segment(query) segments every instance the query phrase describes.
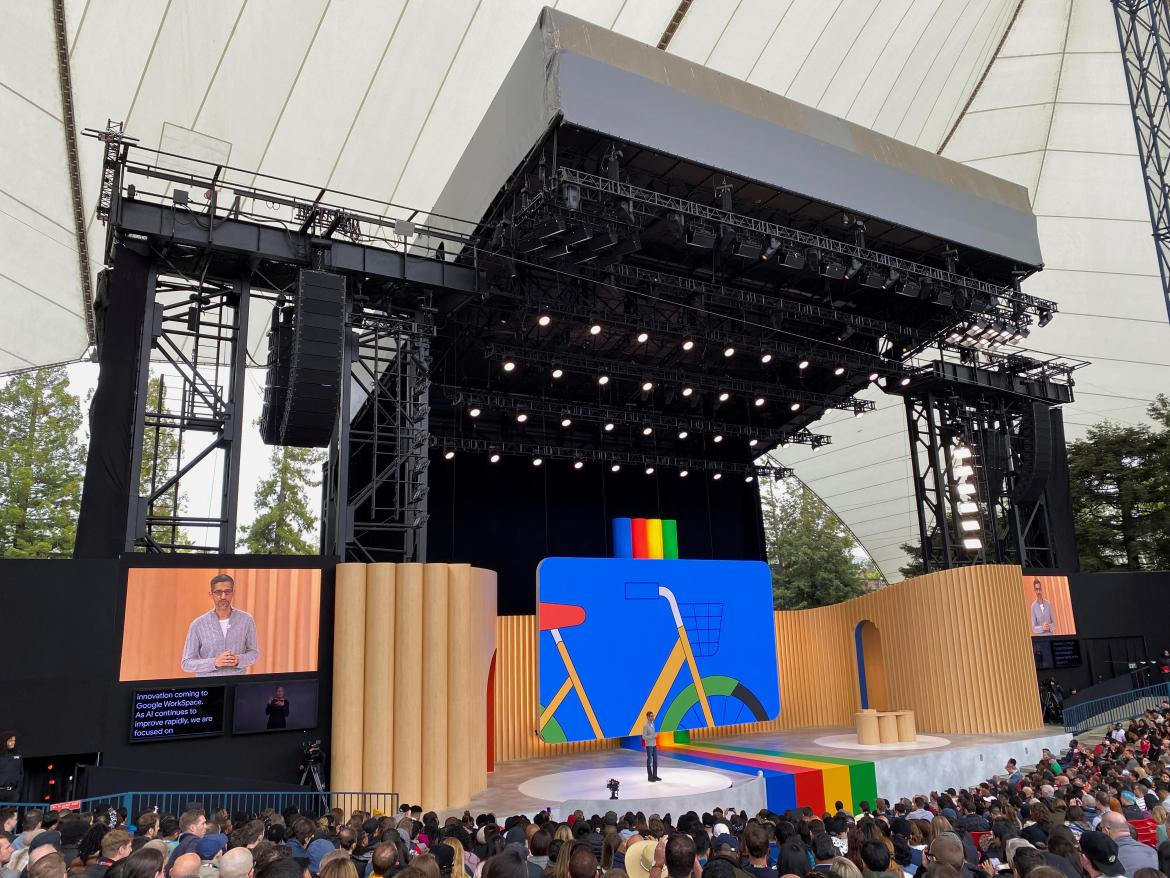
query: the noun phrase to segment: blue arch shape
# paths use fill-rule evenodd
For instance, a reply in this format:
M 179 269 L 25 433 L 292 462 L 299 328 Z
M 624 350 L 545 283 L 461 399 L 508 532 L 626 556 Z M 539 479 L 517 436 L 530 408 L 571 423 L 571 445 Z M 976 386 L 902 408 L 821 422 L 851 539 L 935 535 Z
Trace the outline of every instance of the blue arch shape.
M 860 703 L 862 709 L 869 709 L 869 704 L 863 643 L 863 628 L 869 620 L 861 620 L 855 628 L 855 646 L 859 685 Z

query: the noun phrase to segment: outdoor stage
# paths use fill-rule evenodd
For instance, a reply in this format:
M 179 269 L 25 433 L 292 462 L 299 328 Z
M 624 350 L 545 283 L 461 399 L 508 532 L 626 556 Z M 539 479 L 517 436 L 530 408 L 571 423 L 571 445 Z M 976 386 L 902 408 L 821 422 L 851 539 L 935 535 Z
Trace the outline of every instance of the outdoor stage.
M 501 818 L 514 812 L 531 814 L 550 806 L 555 817 L 562 818 L 579 807 L 585 814 L 634 811 L 665 814 L 733 807 L 752 813 L 766 807 L 778 811 L 807 804 L 819 813 L 840 800 L 852 811 L 863 800 L 871 803 L 878 796 L 892 800 L 933 790 L 972 785 L 1000 772 L 1009 757 L 1024 765 L 1033 764 L 1045 747 L 1059 752 L 1072 737 L 1055 725 L 1011 735 L 920 735 L 918 744 L 863 747 L 841 740 L 851 732 L 844 728 L 809 728 L 659 746 L 659 773 L 663 781 L 654 785 L 646 782 L 644 754 L 640 751 L 620 749 L 544 759 L 499 763 L 489 777 L 487 789 L 473 798 L 469 807 L 473 814 L 489 810 Z M 605 783 L 612 777 L 621 781 L 618 801 L 609 801 Z

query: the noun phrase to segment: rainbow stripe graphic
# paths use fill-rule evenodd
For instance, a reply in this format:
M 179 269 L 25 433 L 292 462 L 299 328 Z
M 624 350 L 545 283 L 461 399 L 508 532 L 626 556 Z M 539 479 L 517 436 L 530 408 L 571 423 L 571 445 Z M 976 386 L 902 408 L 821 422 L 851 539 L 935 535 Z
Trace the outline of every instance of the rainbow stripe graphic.
M 712 741 L 691 741 L 689 732 L 659 735 L 659 748 L 674 759 L 754 776 L 759 770 L 764 773 L 768 809 L 779 813 L 792 808 L 809 806 L 818 815 L 831 808 L 839 800 L 856 813 L 862 800 L 872 804 L 877 795 L 874 763 L 866 761 L 785 752 Z M 641 749 L 640 738 L 624 739 L 628 749 Z
M 677 524 L 675 519 L 614 518 L 612 522 L 614 551 L 614 557 L 630 559 L 679 559 Z

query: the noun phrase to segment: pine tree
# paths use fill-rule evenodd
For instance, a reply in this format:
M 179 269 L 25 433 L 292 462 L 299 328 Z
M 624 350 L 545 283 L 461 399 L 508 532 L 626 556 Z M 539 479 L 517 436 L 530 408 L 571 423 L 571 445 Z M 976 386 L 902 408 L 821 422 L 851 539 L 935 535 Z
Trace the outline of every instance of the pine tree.
M 836 603 L 864 593 L 866 589 L 862 572 L 853 555 L 859 545 L 842 523 L 814 493 L 802 485 L 768 486 L 762 495 L 768 561 L 772 569 L 774 606 L 779 609 L 803 609 Z
M 905 579 L 924 574 L 925 570 L 922 558 L 922 550 L 920 545 L 916 543 L 905 543 L 900 545 L 900 549 L 909 557 L 907 563 L 899 567 L 899 571 Z
M 63 367 L 50 367 L 12 377 L 0 389 L 0 553 L 7 557 L 38 558 L 69 555 L 73 549 L 84 468 L 84 451 L 77 434 L 83 419 L 78 398 L 68 391 L 68 377 Z
M 318 450 L 290 447 L 278 447 L 273 449 L 270 459 L 272 470 L 271 474 L 260 482 L 255 493 L 256 518 L 243 532 L 244 543 L 248 552 L 259 554 L 316 554 L 318 550 L 316 533 L 318 523 L 317 516 L 310 507 L 308 491 L 320 483 L 316 476 L 323 458 Z

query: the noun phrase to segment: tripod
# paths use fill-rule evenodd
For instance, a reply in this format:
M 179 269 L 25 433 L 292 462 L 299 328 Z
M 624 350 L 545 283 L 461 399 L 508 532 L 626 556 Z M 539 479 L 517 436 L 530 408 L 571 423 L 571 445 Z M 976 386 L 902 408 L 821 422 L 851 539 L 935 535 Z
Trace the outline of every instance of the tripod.
M 299 783 L 302 786 L 311 786 L 320 794 L 322 806 L 322 813 L 329 810 L 328 798 L 325 794 L 324 784 L 321 775 L 321 763 L 315 761 L 311 762 L 307 762 L 301 767 L 303 768 Z

